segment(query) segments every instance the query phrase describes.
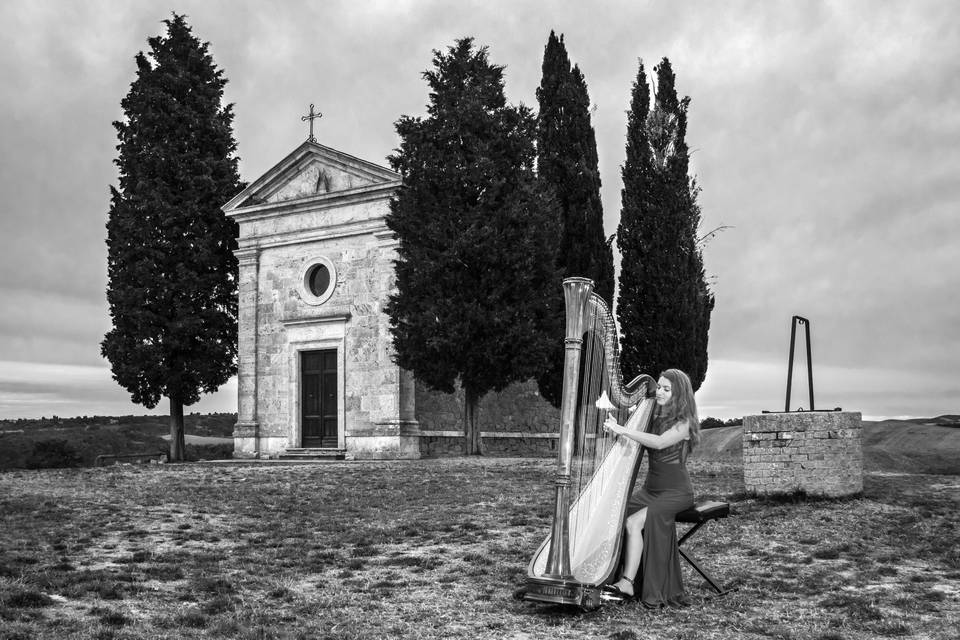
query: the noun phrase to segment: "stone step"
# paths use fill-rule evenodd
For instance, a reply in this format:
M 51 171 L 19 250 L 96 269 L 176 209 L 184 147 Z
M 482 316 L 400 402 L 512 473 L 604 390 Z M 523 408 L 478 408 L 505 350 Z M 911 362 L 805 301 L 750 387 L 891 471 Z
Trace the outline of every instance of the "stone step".
M 281 460 L 345 460 L 345 449 L 305 448 L 288 448 L 277 457 Z

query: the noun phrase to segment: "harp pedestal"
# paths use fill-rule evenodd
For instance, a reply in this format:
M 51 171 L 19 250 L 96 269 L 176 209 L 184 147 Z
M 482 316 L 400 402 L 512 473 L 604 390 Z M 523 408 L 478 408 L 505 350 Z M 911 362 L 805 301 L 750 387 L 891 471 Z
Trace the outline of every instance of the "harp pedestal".
M 524 599 L 541 603 L 567 605 L 576 606 L 588 610 L 597 609 L 602 603 L 602 592 L 600 587 L 583 584 L 572 579 L 544 577 L 528 577 Z

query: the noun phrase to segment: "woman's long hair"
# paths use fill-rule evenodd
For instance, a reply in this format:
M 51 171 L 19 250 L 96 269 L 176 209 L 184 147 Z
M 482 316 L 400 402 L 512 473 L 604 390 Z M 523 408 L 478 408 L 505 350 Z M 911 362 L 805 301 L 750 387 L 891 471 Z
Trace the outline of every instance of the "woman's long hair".
M 691 451 L 700 443 L 700 425 L 694 393 L 690 380 L 686 373 L 678 369 L 668 369 L 659 374 L 670 381 L 672 389 L 671 398 L 667 404 L 662 407 L 661 415 L 668 425 L 685 419 L 689 425 Z

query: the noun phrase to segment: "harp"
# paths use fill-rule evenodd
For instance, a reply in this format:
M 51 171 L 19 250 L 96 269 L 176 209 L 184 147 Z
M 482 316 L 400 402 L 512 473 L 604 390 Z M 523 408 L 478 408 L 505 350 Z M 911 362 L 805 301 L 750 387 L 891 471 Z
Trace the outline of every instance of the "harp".
M 626 508 L 643 447 L 629 438 L 616 438 L 605 432 L 602 426 L 608 412 L 616 411 L 621 425 L 628 410 L 633 409 L 626 428 L 646 430 L 653 408 L 655 383 L 649 375 L 641 375 L 624 386 L 621 377 L 616 325 L 605 302 L 593 292 L 593 281 L 582 278 L 564 279 L 566 330 L 560 433 L 552 529 L 529 563 L 524 599 L 537 602 L 574 605 L 589 609 L 598 607 L 603 597 L 602 587 L 618 570 Z M 601 397 L 610 401 L 597 403 Z

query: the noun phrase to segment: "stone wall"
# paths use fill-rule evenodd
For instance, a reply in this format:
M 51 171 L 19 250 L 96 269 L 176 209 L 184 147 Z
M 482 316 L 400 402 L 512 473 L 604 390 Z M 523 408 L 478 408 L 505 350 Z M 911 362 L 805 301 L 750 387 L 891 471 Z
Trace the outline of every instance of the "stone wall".
M 271 438 L 277 442 L 271 446 L 261 442 L 261 452 L 275 453 L 288 446 L 299 446 L 298 352 L 323 348 L 337 349 L 343 378 L 338 386 L 341 397 L 341 424 L 350 425 L 349 437 L 378 436 L 376 422 L 399 418 L 397 369 L 389 359 L 387 325 L 380 307 L 386 295 L 380 272 L 390 261 L 383 259 L 383 249 L 372 235 L 360 235 L 326 241 L 268 248 L 261 252 L 257 347 L 258 418 L 261 438 Z M 325 256 L 336 268 L 336 284 L 329 300 L 317 306 L 302 301 L 300 274 L 315 256 Z
M 861 416 L 859 412 L 811 412 L 759 414 L 745 417 L 743 433 L 743 457 L 745 490 L 764 495 L 803 491 L 808 494 L 835 497 L 857 494 L 863 490 L 862 473 L 863 466 Z
M 513 437 L 501 437 L 483 434 L 481 444 L 483 455 L 498 457 L 534 457 L 553 458 L 557 456 L 557 437 L 540 438 L 519 436 Z M 463 436 L 429 436 L 421 435 L 419 439 L 420 445 L 420 453 L 422 457 L 446 457 L 463 455 L 464 448 Z
M 481 434 L 481 446 L 485 455 L 547 457 L 555 456 L 559 429 L 559 411 L 540 396 L 535 381 L 513 384 L 503 391 L 489 393 L 481 400 L 478 417 Z M 446 394 L 430 390 L 417 382 L 416 389 L 416 417 L 419 423 L 421 456 L 430 457 L 458 455 L 463 453 L 462 418 L 464 395 L 459 389 L 453 394 Z
M 540 395 L 535 381 L 512 384 L 501 392 L 492 392 L 485 395 L 480 402 L 478 419 L 482 431 L 541 433 L 555 433 L 559 431 L 559 410 L 548 403 Z M 461 429 L 464 397 L 462 389 L 450 394 L 433 391 L 417 381 L 416 386 L 416 415 L 421 431 Z

